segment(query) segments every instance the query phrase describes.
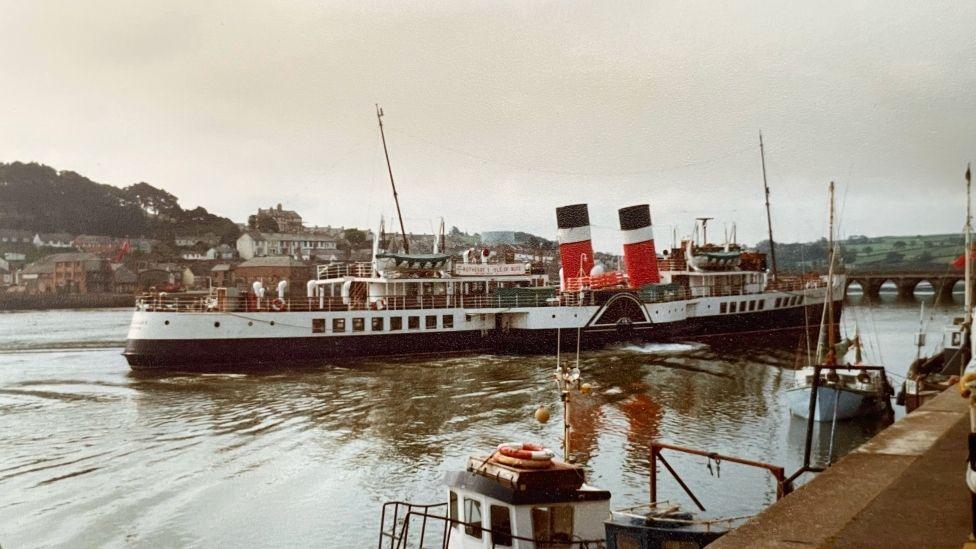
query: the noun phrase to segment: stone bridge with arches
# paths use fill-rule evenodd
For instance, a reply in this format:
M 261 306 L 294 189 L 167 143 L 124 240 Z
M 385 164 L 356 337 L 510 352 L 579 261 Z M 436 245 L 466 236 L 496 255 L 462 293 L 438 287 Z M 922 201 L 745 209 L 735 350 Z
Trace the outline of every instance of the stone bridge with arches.
M 930 283 L 934 292 L 936 302 L 943 303 L 951 302 L 954 287 L 965 279 L 962 269 L 956 269 L 947 265 L 940 268 L 917 269 L 894 268 L 890 269 L 872 268 L 848 269 L 846 276 L 845 297 L 850 286 L 856 283 L 861 287 L 864 296 L 871 299 L 879 298 L 880 290 L 883 285 L 890 282 L 896 286 L 899 298 L 908 299 L 913 296 L 917 286 L 923 282 Z

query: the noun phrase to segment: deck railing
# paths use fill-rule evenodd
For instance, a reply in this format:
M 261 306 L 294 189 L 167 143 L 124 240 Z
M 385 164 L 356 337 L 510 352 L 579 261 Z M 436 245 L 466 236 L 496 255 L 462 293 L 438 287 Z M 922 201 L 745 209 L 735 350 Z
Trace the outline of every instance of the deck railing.
M 451 537 L 460 526 L 468 531 L 468 535 L 481 538 L 487 538 L 485 547 L 495 548 L 512 547 L 515 541 L 521 547 L 576 549 L 596 549 L 605 547 L 605 538 L 586 540 L 574 536 L 575 539 L 541 539 L 516 535 L 509 529 L 494 529 L 482 523 L 468 523 L 448 516 L 448 503 L 430 504 L 412 504 L 408 502 L 394 501 L 383 504 L 377 549 L 439 548 L 446 549 L 451 545 Z M 435 513 L 430 510 L 443 508 L 444 514 Z
M 318 280 L 343 278 L 347 276 L 368 278 L 373 276 L 373 265 L 369 262 L 358 262 L 354 263 L 339 263 L 320 265 L 316 266 L 316 275 Z
M 559 306 L 587 306 L 602 303 L 603 294 L 585 290 L 576 292 L 564 292 L 553 295 L 495 295 L 474 294 L 385 296 L 376 298 L 354 297 L 349 298 L 322 296 L 317 297 L 257 298 L 249 293 L 237 298 L 175 293 L 153 293 L 139 295 L 136 300 L 136 309 L 149 312 L 231 312 L 342 311 L 419 310 L 457 308 L 468 309 L 504 309 Z M 653 294 L 642 294 L 641 299 L 646 303 L 659 303 L 685 300 L 702 297 L 763 296 L 761 293 L 749 292 L 743 287 L 710 288 L 706 287 L 687 288 L 679 287 Z M 822 281 L 798 280 L 794 281 L 781 281 L 773 288 L 767 288 L 767 292 L 795 293 L 799 291 L 826 287 Z

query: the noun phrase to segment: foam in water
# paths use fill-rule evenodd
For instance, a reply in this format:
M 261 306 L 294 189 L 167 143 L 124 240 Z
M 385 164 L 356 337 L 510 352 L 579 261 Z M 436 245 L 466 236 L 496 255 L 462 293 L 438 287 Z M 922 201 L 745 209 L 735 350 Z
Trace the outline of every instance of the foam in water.
M 708 349 L 707 345 L 700 343 L 692 343 L 654 343 L 636 344 L 630 343 L 612 347 L 615 350 L 645 354 L 671 356 L 688 354 Z

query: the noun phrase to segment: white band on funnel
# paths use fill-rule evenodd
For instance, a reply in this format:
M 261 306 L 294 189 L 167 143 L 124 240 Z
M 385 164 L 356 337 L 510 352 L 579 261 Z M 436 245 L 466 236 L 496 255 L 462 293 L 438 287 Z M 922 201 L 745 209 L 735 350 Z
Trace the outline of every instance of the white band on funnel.
M 633 244 L 653 240 L 653 230 L 651 226 L 646 226 L 646 227 L 625 231 L 621 231 L 623 238 L 623 244 Z
M 591 239 L 590 230 L 590 226 L 581 226 L 583 227 L 561 228 L 557 230 L 557 242 L 560 244 L 567 244 L 592 240 Z

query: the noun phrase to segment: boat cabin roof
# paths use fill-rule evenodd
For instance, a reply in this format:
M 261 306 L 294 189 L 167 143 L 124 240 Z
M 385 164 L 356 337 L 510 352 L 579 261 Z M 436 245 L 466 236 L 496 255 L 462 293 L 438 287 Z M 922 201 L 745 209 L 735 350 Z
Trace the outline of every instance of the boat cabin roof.
M 523 469 L 509 466 L 491 461 L 489 456 L 469 457 L 467 470 L 448 473 L 445 478 L 445 483 L 451 488 L 478 493 L 499 501 L 514 505 L 564 503 L 610 500 L 611 492 L 584 485 L 585 475 L 581 467 L 554 460 L 551 467 L 544 469 Z

